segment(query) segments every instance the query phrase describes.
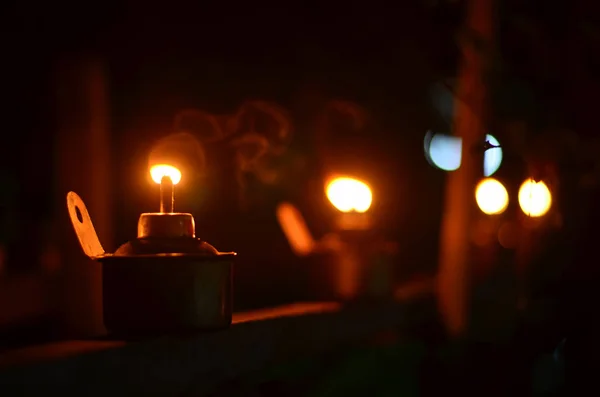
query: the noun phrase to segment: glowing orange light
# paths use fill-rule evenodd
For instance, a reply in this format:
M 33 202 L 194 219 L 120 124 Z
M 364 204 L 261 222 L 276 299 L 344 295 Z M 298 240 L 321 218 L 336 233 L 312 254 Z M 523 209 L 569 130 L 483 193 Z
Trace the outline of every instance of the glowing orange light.
M 481 211 L 488 215 L 501 214 L 507 208 L 509 199 L 507 190 L 502 183 L 495 179 L 491 178 L 486 178 L 477 185 L 475 195 L 476 201 Z
M 367 184 L 361 181 L 347 177 L 340 177 L 342 178 L 337 178 L 328 183 L 326 190 L 326 194 L 332 205 L 342 212 L 353 212 L 364 213 L 369 209 L 372 203 L 372 194 L 371 190 Z
M 181 179 L 181 172 L 176 168 L 170 165 L 166 164 L 159 164 L 151 167 L 150 172 L 152 179 L 155 183 L 160 184 L 163 177 L 166 176 L 170 177 L 171 181 L 175 185 L 179 183 Z
M 552 202 L 552 196 L 550 191 L 546 184 L 542 181 L 536 182 L 532 179 L 525 180 L 520 188 L 518 198 L 521 209 L 527 216 L 534 217 L 540 217 L 546 214 L 550 209 Z

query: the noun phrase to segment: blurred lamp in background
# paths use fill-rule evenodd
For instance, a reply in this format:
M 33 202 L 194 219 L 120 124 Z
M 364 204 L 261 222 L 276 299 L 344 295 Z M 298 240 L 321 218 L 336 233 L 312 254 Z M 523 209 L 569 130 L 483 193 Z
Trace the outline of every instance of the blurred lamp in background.
M 506 210 L 509 200 L 507 190 L 502 183 L 495 179 L 491 178 L 485 178 L 476 186 L 475 194 L 476 202 L 483 213 L 490 215 L 501 214 Z
M 527 179 L 521 186 L 519 190 L 518 197 L 519 204 L 523 212 L 530 217 L 540 217 L 546 214 L 550 209 L 552 202 L 552 196 L 550 191 L 546 184 L 542 181 L 537 182 L 532 179 Z
M 347 177 L 333 178 L 326 186 L 326 194 L 333 206 L 343 214 L 357 215 L 353 220 L 350 216 L 337 223 L 344 230 L 363 230 L 371 226 L 366 214 L 372 203 L 372 192 L 366 183 Z M 295 254 L 299 256 L 304 256 L 318 252 L 334 251 L 340 248 L 340 239 L 334 234 L 329 234 L 319 241 L 315 240 L 309 229 L 301 212 L 292 203 L 284 202 L 278 205 L 276 211 L 277 218 L 290 245 Z
M 365 182 L 349 177 L 338 177 L 330 180 L 327 184 L 325 189 L 327 198 L 334 207 L 342 213 L 337 219 L 337 227 L 342 230 L 361 230 L 368 229 L 372 226 L 370 219 L 366 213 L 372 205 L 372 193 L 370 188 Z
M 331 253 L 328 270 L 320 274 L 328 274 L 331 278 L 330 291 L 338 298 L 345 300 L 366 297 L 378 299 L 386 299 L 393 295 L 393 259 L 397 252 L 397 244 L 390 243 L 374 232 L 371 220 L 367 213 L 371 206 L 373 198 L 371 189 L 365 182 L 349 177 L 336 177 L 326 182 L 325 193 L 330 202 L 339 212 L 336 221 L 336 231 L 327 234 L 317 241 L 312 236 L 300 211 L 291 203 L 285 202 L 277 206 L 277 218 L 294 253 L 299 256 L 305 256 L 317 253 Z
M 336 178 L 329 182 L 326 190 L 326 194 L 331 203 L 339 210 L 343 212 L 348 212 L 355 211 L 360 213 L 364 213 L 370 208 L 372 201 L 372 194 L 370 189 L 367 184 L 355 179 L 347 177 L 343 177 L 341 178 Z
M 444 134 L 438 134 L 428 131 L 425 137 L 424 146 L 425 156 L 429 163 L 435 167 L 445 171 L 455 171 L 460 167 L 462 156 L 462 138 Z M 486 141 L 492 146 L 485 151 L 484 156 L 483 172 L 485 177 L 493 175 L 499 168 L 502 162 L 503 154 L 499 141 L 493 135 L 487 134 Z

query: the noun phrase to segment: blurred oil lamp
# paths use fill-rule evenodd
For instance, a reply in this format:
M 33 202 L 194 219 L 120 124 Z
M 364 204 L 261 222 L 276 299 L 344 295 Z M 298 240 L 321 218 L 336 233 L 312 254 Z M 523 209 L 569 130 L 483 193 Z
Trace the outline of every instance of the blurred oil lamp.
M 331 278 L 331 288 L 334 295 L 341 300 L 353 300 L 359 298 L 390 298 L 393 294 L 392 265 L 389 256 L 396 254 L 396 246 L 385 241 L 374 233 L 371 219 L 367 213 L 372 203 L 372 193 L 370 188 L 365 182 L 349 177 L 337 177 L 329 181 L 326 185 L 325 193 L 330 202 L 340 213 L 335 222 L 336 231 L 325 235 L 322 239 L 316 241 L 310 232 L 300 211 L 293 205 L 286 202 L 279 205 L 277 209 L 277 218 L 294 253 L 299 256 L 322 253 L 333 253 L 332 267 L 328 273 Z
M 556 220 L 558 217 L 550 217 L 551 224 L 546 223 L 546 217 L 552 206 L 552 195 L 549 188 L 544 181 L 537 181 L 533 178 L 528 178 L 521 184 L 518 194 L 518 200 L 520 208 L 525 217 L 520 219 L 520 230 L 518 243 L 516 245 L 516 259 L 518 276 L 519 308 L 523 310 L 527 308 L 530 296 L 528 285 L 535 276 L 532 267 L 536 257 L 542 249 L 543 236 L 551 229 L 541 225 L 552 226 L 552 220 Z
M 326 196 L 331 204 L 339 211 L 335 219 L 335 226 L 337 230 L 336 239 L 329 238 L 329 243 L 333 249 L 337 248 L 336 255 L 337 265 L 334 272 L 336 291 L 338 295 L 345 299 L 354 299 L 360 294 L 375 294 L 379 292 L 369 290 L 372 278 L 377 278 L 375 274 L 379 268 L 371 264 L 370 257 L 374 254 L 370 250 L 368 234 L 372 229 L 372 222 L 368 212 L 372 203 L 372 192 L 367 183 L 349 176 L 334 177 L 328 181 L 325 188 Z
M 103 285 L 104 324 L 111 335 L 127 336 L 158 335 L 168 333 L 227 328 L 231 323 L 232 307 L 232 271 L 236 252 L 220 252 L 211 245 L 196 236 L 195 221 L 192 214 L 174 212 L 174 186 L 181 181 L 181 172 L 175 167 L 165 164 L 152 166 L 150 172 L 153 181 L 160 185 L 160 213 L 142 213 L 139 218 L 137 238 L 122 245 L 112 254 L 105 252 L 98 238 L 85 205 L 81 198 L 74 192 L 67 193 L 67 204 L 71 221 L 84 253 L 102 264 Z
M 476 265 L 473 270 L 476 278 L 486 276 L 493 267 L 496 260 L 498 247 L 496 246 L 495 242 L 502 219 L 498 215 L 503 214 L 508 207 L 509 201 L 508 191 L 502 183 L 496 179 L 492 178 L 485 178 L 477 184 L 475 191 L 475 200 L 482 213 L 486 215 L 476 220 L 472 225 L 469 231 L 471 240 L 477 253 Z
M 372 203 L 372 193 L 370 187 L 362 181 L 349 177 L 337 177 L 328 182 L 326 188 L 326 196 L 332 205 L 342 213 L 337 219 L 336 226 L 342 230 L 365 230 L 371 228 L 371 220 L 367 213 Z
M 475 196 L 478 207 L 485 215 L 493 215 L 481 219 L 472 226 L 472 240 L 478 248 L 479 272 L 489 270 L 497 260 L 497 245 L 491 244 L 496 238 L 501 247 L 508 249 L 515 250 L 515 257 L 520 305 L 521 309 L 526 306 L 527 298 L 527 272 L 534 257 L 539 250 L 540 238 L 543 231 L 539 228 L 542 218 L 550 211 L 552 204 L 552 194 L 545 182 L 528 178 L 521 184 L 518 194 L 518 202 L 521 210 L 525 217 L 518 220 L 503 219 L 496 216 L 504 213 L 508 206 L 509 196 L 506 187 L 499 181 L 492 178 L 485 178 L 477 186 L 475 190 Z

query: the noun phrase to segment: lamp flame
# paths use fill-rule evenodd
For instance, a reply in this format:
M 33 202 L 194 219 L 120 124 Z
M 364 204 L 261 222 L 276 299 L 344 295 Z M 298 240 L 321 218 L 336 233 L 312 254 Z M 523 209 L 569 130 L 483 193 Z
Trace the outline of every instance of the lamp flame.
M 372 203 L 372 193 L 370 187 L 365 183 L 356 179 L 348 177 L 342 177 L 340 178 L 336 178 L 329 182 L 326 189 L 326 194 L 331 204 L 340 211 L 345 213 L 352 212 L 364 213 L 369 209 Z
M 161 184 L 162 178 L 168 176 L 171 180 L 174 185 L 178 184 L 181 179 L 181 173 L 178 169 L 173 166 L 166 164 L 159 164 L 151 167 L 150 172 L 152 180 L 157 184 Z

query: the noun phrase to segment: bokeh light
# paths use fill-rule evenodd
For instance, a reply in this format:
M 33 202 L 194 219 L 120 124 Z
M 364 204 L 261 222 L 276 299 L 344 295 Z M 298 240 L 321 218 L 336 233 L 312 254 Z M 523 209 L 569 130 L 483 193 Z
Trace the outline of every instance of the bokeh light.
M 534 217 L 539 217 L 545 215 L 550 209 L 552 202 L 552 196 L 550 191 L 546 184 L 542 181 L 536 182 L 532 179 L 527 179 L 521 186 L 519 191 L 518 198 L 519 204 L 522 210 L 527 216 Z
M 486 150 L 484 154 L 484 176 L 488 177 L 492 175 L 499 169 L 502 162 L 503 156 L 502 147 L 494 147 Z M 496 146 L 500 146 L 499 141 L 493 136 L 487 133 L 486 139 L 491 145 Z
M 462 155 L 462 142 L 461 138 L 443 134 L 436 134 L 428 132 L 425 139 L 425 155 L 430 164 L 439 169 L 446 171 L 454 171 L 460 167 Z
M 497 180 L 492 178 L 486 178 L 479 183 L 476 188 L 475 194 L 476 202 L 483 213 L 490 215 L 499 214 L 505 211 L 508 205 L 509 200 L 507 191 L 503 184 Z
M 498 231 L 498 241 L 503 248 L 509 249 L 513 249 L 517 247 L 519 243 L 519 239 L 521 238 L 521 230 L 519 226 L 516 222 L 512 221 L 508 221 L 503 223 L 500 227 Z
M 437 134 L 430 131 L 426 135 L 424 143 L 425 156 L 429 163 L 435 167 L 445 171 L 454 171 L 460 167 L 462 158 L 462 138 L 444 134 Z M 503 157 L 502 147 L 493 147 L 485 151 L 484 156 L 483 173 L 485 177 L 491 176 L 500 168 Z M 487 134 L 486 139 L 492 146 L 500 146 L 499 142 L 493 135 Z

